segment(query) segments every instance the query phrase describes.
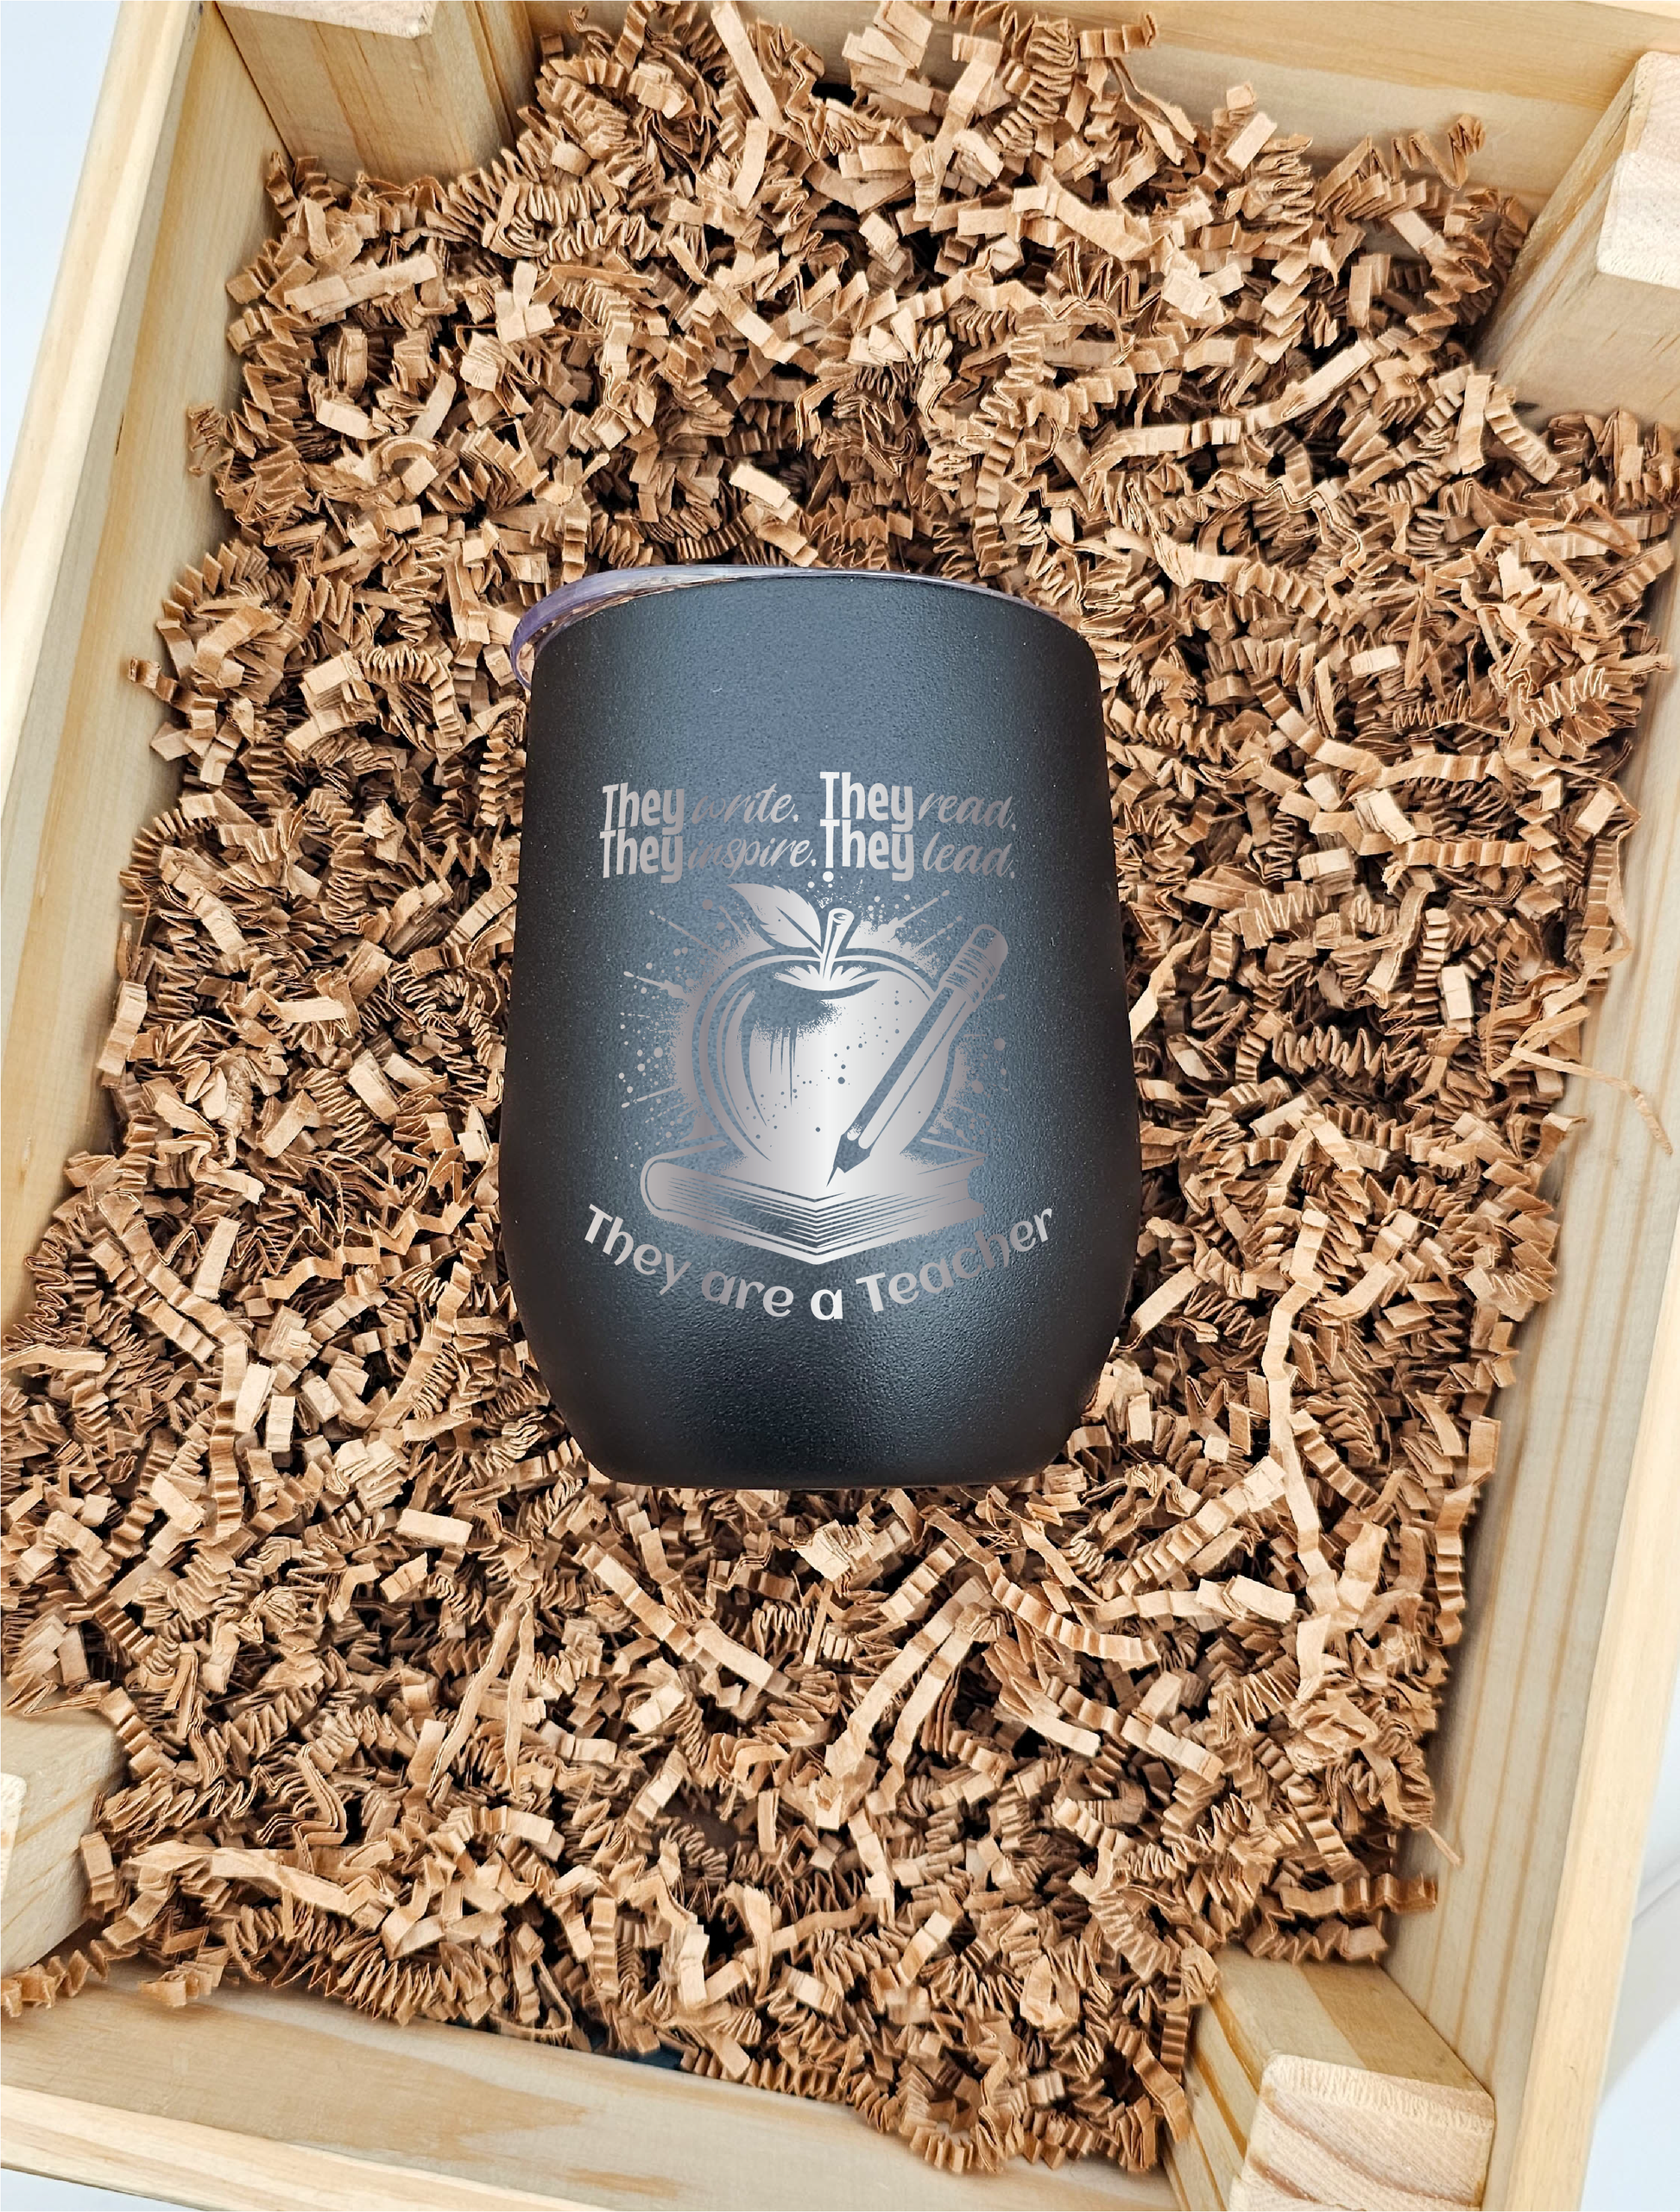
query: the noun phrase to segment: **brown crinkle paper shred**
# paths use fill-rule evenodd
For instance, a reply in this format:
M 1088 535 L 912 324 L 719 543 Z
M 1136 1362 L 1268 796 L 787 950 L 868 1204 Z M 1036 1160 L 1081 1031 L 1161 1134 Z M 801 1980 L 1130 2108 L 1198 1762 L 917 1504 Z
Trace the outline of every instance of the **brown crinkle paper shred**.
M 117 1148 L 82 1157 L 35 1259 L 36 1304 L 6 1356 L 8 1670 L 16 1705 L 68 1696 L 114 1722 L 131 1765 L 84 1844 L 98 1938 L 6 1984 L 11 2011 L 137 1955 L 171 2006 L 234 1980 L 302 1982 L 367 2011 L 641 2054 L 854 2108 L 949 2168 L 1096 2153 L 1140 2168 L 1183 2122 L 1185 2038 L 1227 1943 L 1282 1959 L 1376 1956 L 1385 1914 L 1431 1902 L 1396 1861 L 1432 1811 L 1424 1756 L 1463 1611 L 1462 1553 L 1521 1318 L 1549 1292 L 1555 1223 L 1539 1181 L 1569 1124 L 1553 1110 L 1595 994 L 1626 947 L 1618 869 L 1633 813 L 1614 781 L 1657 653 L 1638 616 L 1677 496 L 1672 445 L 1622 415 L 1528 428 L 1465 351 L 1520 241 L 1521 211 L 1464 176 L 1479 130 L 1358 149 L 1324 173 L 1237 87 L 1205 123 L 1143 90 L 1148 33 L 893 0 L 849 44 L 852 97 L 819 90 L 817 59 L 785 29 L 633 0 L 620 35 L 577 22 L 549 47 L 517 147 L 458 181 L 394 187 L 275 167 L 277 235 L 231 287 L 244 396 L 192 425 L 235 531 L 168 595 L 161 664 L 136 663 L 186 787 L 135 848 L 114 1022 L 103 1057 Z M 1077 623 L 1102 664 L 1119 874 L 1129 917 L 1148 1189 L 1133 1315 L 1062 1462 L 987 1493 L 736 1495 L 624 1488 L 585 1464 L 531 1366 L 497 1251 L 496 1126 L 518 856 L 523 722 L 508 649 L 518 610 L 586 568 L 715 559 L 906 568 L 991 582 Z

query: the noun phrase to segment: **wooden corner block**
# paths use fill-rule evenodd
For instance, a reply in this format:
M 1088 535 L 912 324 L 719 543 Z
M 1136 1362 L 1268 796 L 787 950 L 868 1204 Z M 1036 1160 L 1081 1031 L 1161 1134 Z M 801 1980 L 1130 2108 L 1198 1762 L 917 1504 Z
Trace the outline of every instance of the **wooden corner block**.
M 445 177 L 485 162 L 517 135 L 517 109 L 531 97 L 537 43 L 522 0 L 241 0 L 220 9 L 243 62 L 289 154 L 313 156 L 337 178 L 350 179 L 360 171 L 396 184 L 428 174 Z
M 1601 414 L 1625 408 L 1644 420 L 1680 425 L 1680 54 L 1651 53 L 1642 57 L 1539 216 L 1522 250 L 1498 307 L 1477 341 L 1478 359 L 1526 402 L 1550 414 L 1570 408 Z
M 242 9 L 412 40 L 430 31 L 443 0 L 237 0 Z
M 1261 2078 L 1247 2155 L 1228 2197 L 1229 2212 L 1270 2212 L 1286 2206 L 1368 2207 L 1378 2205 L 1399 2212 L 1444 2205 L 1475 2207 L 1479 2202 L 1493 2138 L 1493 2108 L 1486 2092 L 1413 2082 L 1319 2061 L 1280 2055 L 1269 2062 Z
M 16 1825 L 3 1873 L 3 1937 L 0 1943 L 0 1970 L 9 1973 L 37 1962 L 78 1928 L 86 1914 L 86 1883 L 77 1842 L 90 1829 L 98 1799 L 124 1774 L 124 1758 L 116 1732 L 98 1715 L 65 1711 L 5 1719 L 3 1746 L 8 1808 L 16 1807 Z
M 1385 2208 L 1385 2212 L 1478 2205 L 1487 2171 L 1495 2119 L 1492 2098 L 1383 1970 L 1367 1965 L 1292 1965 L 1254 1959 L 1239 1950 L 1221 1957 L 1221 1988 L 1197 2019 L 1186 2079 L 1191 2133 L 1168 2152 L 1171 2174 L 1181 2203 L 1198 2212 L 1221 2205 L 1232 2212 L 1273 2212 L 1273 2208 Z

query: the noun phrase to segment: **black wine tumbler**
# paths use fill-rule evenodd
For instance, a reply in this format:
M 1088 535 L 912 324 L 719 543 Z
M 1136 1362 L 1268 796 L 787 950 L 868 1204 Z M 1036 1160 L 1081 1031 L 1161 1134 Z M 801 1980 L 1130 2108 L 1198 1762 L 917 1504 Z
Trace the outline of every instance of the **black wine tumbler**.
M 513 1291 L 543 1375 L 591 1461 L 619 1479 L 660 1485 L 776 1488 L 985 1482 L 1031 1471 L 1058 1452 L 1111 1347 L 1130 1279 L 1140 1198 L 1139 1147 L 1096 666 L 1077 633 L 1045 611 L 985 589 L 902 574 L 666 567 L 586 578 L 527 613 L 514 647 L 530 682 L 523 837 L 502 1141 L 502 1227 Z

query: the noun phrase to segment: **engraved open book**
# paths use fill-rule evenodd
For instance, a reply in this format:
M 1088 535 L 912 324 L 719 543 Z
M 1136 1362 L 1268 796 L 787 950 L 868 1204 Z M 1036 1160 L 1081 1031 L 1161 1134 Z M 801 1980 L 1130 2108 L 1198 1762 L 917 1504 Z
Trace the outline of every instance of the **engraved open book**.
M 654 1214 L 708 1235 L 722 1236 L 812 1264 L 824 1263 L 979 1217 L 983 1206 L 969 1194 L 969 1174 L 985 1155 L 923 1141 L 919 1158 L 906 1153 L 883 1162 L 872 1178 L 867 1166 L 836 1185 L 832 1194 L 812 1198 L 715 1172 L 732 1156 L 728 1143 L 715 1141 L 653 1158 L 643 1169 L 643 1199 Z M 859 1174 L 868 1179 L 868 1188 L 856 1188 Z

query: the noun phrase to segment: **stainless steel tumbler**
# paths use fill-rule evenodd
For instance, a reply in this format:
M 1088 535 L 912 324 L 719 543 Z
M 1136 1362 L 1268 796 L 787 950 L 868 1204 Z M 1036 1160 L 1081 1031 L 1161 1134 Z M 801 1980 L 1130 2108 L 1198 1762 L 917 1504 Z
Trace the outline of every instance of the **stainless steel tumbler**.
M 1042 610 L 978 587 L 896 573 L 668 567 L 585 578 L 527 613 L 514 652 L 529 674 L 527 784 L 502 1142 L 502 1229 L 514 1295 L 544 1376 L 590 1459 L 620 1479 L 655 1484 L 789 1488 L 982 1482 L 1031 1471 L 1059 1450 L 1110 1347 L 1130 1281 L 1140 1195 L 1138 1136 L 1096 667 L 1078 634 Z

